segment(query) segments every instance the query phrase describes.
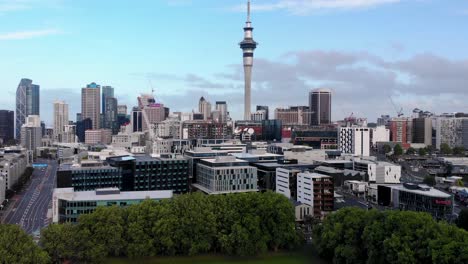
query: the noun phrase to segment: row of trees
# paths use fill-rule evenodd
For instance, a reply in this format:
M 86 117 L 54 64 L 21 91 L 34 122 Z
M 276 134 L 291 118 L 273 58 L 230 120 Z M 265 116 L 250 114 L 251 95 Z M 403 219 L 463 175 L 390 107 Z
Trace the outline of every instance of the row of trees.
M 100 207 L 94 213 L 80 216 L 78 224 L 53 224 L 42 231 L 40 243 L 54 263 L 66 260 L 81 262 L 97 262 L 108 256 L 148 257 L 159 255 L 193 255 L 207 253 L 217 253 L 240 256 L 254 255 L 268 251 L 288 248 L 299 244 L 299 239 L 295 229 L 294 210 L 292 204 L 284 196 L 271 192 L 264 193 L 251 193 L 228 195 L 208 196 L 197 193 L 178 196 L 170 200 L 156 202 L 148 200 L 140 204 L 125 208 L 117 207 Z
M 42 264 L 49 263 L 50 259 L 46 252 L 40 248 L 33 242 L 32 237 L 28 235 L 17 225 L 4 224 L 0 224 L 0 263 L 29 263 Z
M 440 146 L 440 153 L 444 155 L 458 155 L 456 156 L 464 155 L 466 150 L 463 146 L 456 147 L 452 148 L 447 144 L 443 142 Z M 425 156 L 426 155 L 434 152 L 434 147 L 432 146 L 427 146 L 429 147 L 421 148 L 417 150 L 411 147 L 407 149 L 406 154 L 411 155 L 413 155 L 417 153 L 421 156 Z M 384 153 L 387 154 L 393 151 L 393 155 L 398 156 L 403 155 L 404 151 L 400 144 L 396 144 L 393 148 L 388 144 L 384 144 L 383 149 Z
M 320 255 L 325 258 L 331 260 L 335 263 L 436 263 L 440 264 L 447 263 L 468 263 L 468 232 L 455 226 L 442 222 L 436 222 L 429 214 L 417 212 L 401 211 L 382 211 L 372 210 L 368 211 L 356 208 L 344 208 L 326 218 L 322 225 L 316 226 L 313 231 L 314 242 Z

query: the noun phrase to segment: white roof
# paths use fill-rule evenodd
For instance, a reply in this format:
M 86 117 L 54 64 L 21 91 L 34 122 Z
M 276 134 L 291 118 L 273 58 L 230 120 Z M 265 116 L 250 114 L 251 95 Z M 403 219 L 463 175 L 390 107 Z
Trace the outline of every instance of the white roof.
M 434 188 L 431 188 L 427 191 L 426 191 L 419 189 L 414 189 L 416 190 L 405 188 L 403 185 L 399 184 L 397 185 L 384 185 L 393 188 L 391 189 L 396 189 L 400 191 L 411 192 L 409 193 L 414 193 L 427 196 L 441 198 L 450 198 L 451 196 L 452 195 L 443 192 Z
M 155 191 L 137 191 L 121 192 L 117 194 L 107 194 L 97 195 L 95 191 L 84 191 L 76 192 L 71 188 L 55 188 L 54 191 L 54 197 L 65 200 L 72 201 L 101 201 L 124 200 L 133 200 L 156 199 L 168 199 L 173 197 L 173 190 Z

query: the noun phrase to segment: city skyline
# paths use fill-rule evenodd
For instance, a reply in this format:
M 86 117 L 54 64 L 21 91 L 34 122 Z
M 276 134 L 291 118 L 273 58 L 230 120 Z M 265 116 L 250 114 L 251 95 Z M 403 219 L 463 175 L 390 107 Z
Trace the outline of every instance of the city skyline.
M 70 119 L 80 110 L 80 90 L 86 83 L 95 82 L 115 87 L 115 95 L 121 105 L 135 106 L 137 94 L 151 91 L 154 84 L 156 98 L 175 111 L 189 111 L 198 107 L 195 99 L 203 96 L 212 102 L 220 100 L 228 102 L 233 119 L 242 119 L 243 83 L 241 53 L 236 45 L 242 36 L 241 28 L 245 21 L 245 1 L 232 2 L 206 1 L 199 3 L 191 1 L 161 1 L 154 3 L 144 1 L 136 5 L 126 1 L 118 1 L 108 10 L 109 6 L 103 3 L 88 5 L 66 1 L 23 1 L 23 6 L 14 8 L 13 1 L 2 1 L 0 5 L 0 21 L 8 19 L 11 23 L 0 23 L 0 56 L 10 63 L 0 63 L 2 89 L 7 93 L 0 100 L 5 109 L 14 110 L 14 94 L 20 78 L 30 78 L 41 86 L 41 118 L 51 125 L 54 100 L 65 100 L 70 103 Z M 466 111 L 464 90 L 467 82 L 467 40 L 459 35 L 468 20 L 468 5 L 460 1 L 392 1 L 364 1 L 354 2 L 332 1 L 336 5 L 322 6 L 319 1 L 257 1 L 252 2 L 256 38 L 261 44 L 253 69 L 252 92 L 252 105 L 268 105 L 272 109 L 282 106 L 307 104 L 306 96 L 311 89 L 323 87 L 333 89 L 333 121 L 353 113 L 374 120 L 381 114 L 395 115 L 396 110 L 387 97 L 392 97 L 398 107 L 402 107 L 408 116 L 415 107 L 436 112 Z M 107 15 L 106 20 L 86 21 L 80 18 L 105 11 Z M 121 22 L 116 18 L 125 11 L 137 20 Z M 215 45 L 208 54 L 205 39 L 210 39 Z M 191 46 L 187 47 L 184 40 L 190 40 Z M 210 30 L 200 30 L 209 24 Z M 393 24 L 386 22 L 397 17 Z M 288 90 L 288 97 L 280 96 Z M 352 20 L 354 27 L 347 27 Z

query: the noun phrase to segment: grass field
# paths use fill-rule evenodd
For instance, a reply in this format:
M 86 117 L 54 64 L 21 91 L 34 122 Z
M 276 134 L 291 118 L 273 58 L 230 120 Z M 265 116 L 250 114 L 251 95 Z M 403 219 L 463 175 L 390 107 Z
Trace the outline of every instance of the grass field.
M 280 253 L 278 254 L 273 254 L 264 256 L 249 258 L 236 258 L 208 255 L 210 256 L 182 257 L 158 257 L 142 259 L 125 259 L 113 258 L 109 259 L 104 263 L 109 264 L 159 264 L 230 264 L 246 263 L 253 264 L 304 264 L 306 263 L 323 264 L 327 263 L 317 258 L 306 256 L 300 253 Z

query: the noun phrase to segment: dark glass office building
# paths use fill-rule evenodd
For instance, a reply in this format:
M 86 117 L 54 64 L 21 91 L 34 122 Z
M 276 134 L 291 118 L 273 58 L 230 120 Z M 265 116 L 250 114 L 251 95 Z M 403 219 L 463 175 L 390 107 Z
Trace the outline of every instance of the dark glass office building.
M 66 188 L 73 187 L 75 191 L 86 191 L 101 188 L 117 187 L 122 191 L 142 191 L 165 190 L 171 190 L 176 194 L 181 194 L 189 191 L 189 181 L 188 160 L 183 158 L 155 158 L 143 155 L 144 156 L 123 156 L 107 158 L 105 165 L 94 167 L 73 167 L 69 165 L 62 165 L 57 173 L 57 188 Z
M 315 125 L 330 124 L 331 122 L 331 91 L 327 89 L 315 89 L 309 93 L 309 108 L 311 113 L 310 116 L 310 120 L 309 124 L 315 126 Z
M 282 122 L 283 121 L 279 120 L 274 119 L 276 120 L 262 120 L 262 136 L 263 140 L 268 141 L 274 141 L 281 142 L 282 138 Z
M 40 115 L 40 86 L 32 84 L 32 80 L 28 79 L 22 79 L 19 84 L 17 88 L 16 95 L 16 129 L 15 134 L 17 139 L 21 138 L 20 137 L 22 124 L 24 124 L 27 116 L 32 115 Z
M 13 111 L 5 110 L 0 110 L 0 143 L 4 144 L 14 139 L 14 113 Z
M 189 190 L 188 159 L 175 159 L 153 158 L 149 156 L 136 156 L 135 164 L 134 191 L 149 190 L 172 190 L 176 194 L 187 193 Z

